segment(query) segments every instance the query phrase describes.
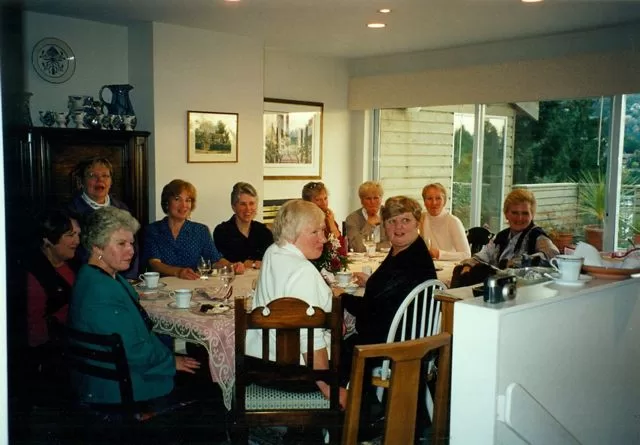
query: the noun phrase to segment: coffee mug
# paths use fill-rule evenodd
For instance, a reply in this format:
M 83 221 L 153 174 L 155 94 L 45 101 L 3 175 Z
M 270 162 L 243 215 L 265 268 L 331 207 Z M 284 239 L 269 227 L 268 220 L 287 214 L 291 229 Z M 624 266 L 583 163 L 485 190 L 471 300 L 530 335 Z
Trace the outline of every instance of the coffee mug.
M 561 280 L 566 281 L 575 281 L 579 280 L 580 272 L 584 259 L 585 258 L 572 255 L 558 255 L 551 259 L 550 262 L 551 266 L 558 270 Z
M 144 281 L 145 285 L 146 288 L 150 289 L 154 289 L 158 287 L 159 282 L 159 278 L 160 276 L 158 272 L 146 272 L 140 275 L 139 276 L 140 280 Z
M 189 308 L 192 296 L 192 289 L 178 289 L 170 292 L 170 296 L 175 299 L 175 303 L 176 307 L 181 308 Z
M 340 272 L 336 272 L 335 277 L 336 275 L 337 283 L 340 285 L 347 285 L 351 283 L 352 279 L 352 273 L 348 271 L 338 271 Z

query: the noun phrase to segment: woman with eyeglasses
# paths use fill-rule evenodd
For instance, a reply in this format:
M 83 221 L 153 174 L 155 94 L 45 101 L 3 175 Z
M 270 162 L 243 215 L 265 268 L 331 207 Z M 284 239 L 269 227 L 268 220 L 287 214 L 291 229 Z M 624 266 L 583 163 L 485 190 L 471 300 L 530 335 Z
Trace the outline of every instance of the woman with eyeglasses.
M 97 209 L 109 206 L 128 211 L 130 211 L 126 204 L 118 199 L 110 193 L 113 179 L 113 167 L 110 161 L 104 157 L 97 157 L 81 161 L 76 168 L 75 172 L 81 183 L 80 189 L 73 197 L 68 206 L 68 210 L 73 214 L 81 217 L 80 221 L 81 227 L 85 218 Z M 135 255 L 128 270 L 123 272 L 123 275 L 128 278 L 138 278 L 139 257 Z M 77 256 L 78 260 L 85 264 L 90 254 L 81 246 L 79 246 Z
M 164 187 L 161 194 L 161 208 L 167 216 L 161 220 L 150 224 L 145 231 L 144 255 L 145 263 L 150 269 L 163 275 L 174 276 L 184 279 L 195 280 L 201 277 L 196 271 L 198 263 L 201 258 L 208 260 L 217 265 L 227 265 L 231 263 L 223 258 L 215 246 L 211 233 L 206 225 L 190 221 L 191 213 L 196 209 L 196 189 L 191 183 L 176 178 Z M 240 262 L 234 265 L 236 273 L 244 273 L 244 264 Z
M 385 343 L 390 326 L 398 308 L 413 288 L 424 281 L 437 278 L 434 264 L 424 241 L 420 236 L 418 230 L 421 213 L 421 205 L 413 199 L 403 196 L 397 196 L 387 199 L 382 209 L 382 222 L 386 236 L 391 245 L 391 250 L 382 263 L 371 276 L 360 272 L 354 274 L 359 285 L 365 287 L 364 297 L 347 294 L 341 296 L 343 307 L 356 318 L 356 333 L 346 339 L 343 345 L 340 364 L 350 368 L 353 348 L 358 345 Z M 368 400 L 369 405 L 376 404 L 375 388 L 370 385 L 364 388 L 362 416 L 376 416 L 367 411 L 365 405 Z M 381 361 L 370 360 L 365 371 L 366 375 L 370 375 L 373 368 L 380 365 Z
M 332 234 L 337 238 L 341 236 L 341 234 L 333 212 L 328 206 L 328 191 L 325 185 L 321 182 L 309 182 L 302 188 L 302 199 L 306 201 L 312 202 L 318 206 L 322 210 L 325 215 L 325 236 Z

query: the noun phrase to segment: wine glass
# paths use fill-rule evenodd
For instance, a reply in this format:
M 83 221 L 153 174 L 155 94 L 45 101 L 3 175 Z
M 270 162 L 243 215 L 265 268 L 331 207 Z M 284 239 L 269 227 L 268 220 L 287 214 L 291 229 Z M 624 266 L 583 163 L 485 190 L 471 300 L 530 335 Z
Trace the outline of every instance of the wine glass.
M 375 239 L 374 234 L 368 234 L 363 236 L 363 243 L 365 247 L 366 253 L 369 257 L 371 257 L 375 255 L 376 249 L 376 243 Z
M 224 265 L 226 266 L 222 266 L 219 270 L 219 274 L 218 275 L 220 280 L 222 281 L 225 288 L 228 288 L 235 277 L 235 272 L 233 266 L 234 265 Z
M 201 257 L 198 263 L 198 264 L 197 268 L 200 275 L 200 279 L 206 280 L 211 271 L 211 261 L 202 257 Z

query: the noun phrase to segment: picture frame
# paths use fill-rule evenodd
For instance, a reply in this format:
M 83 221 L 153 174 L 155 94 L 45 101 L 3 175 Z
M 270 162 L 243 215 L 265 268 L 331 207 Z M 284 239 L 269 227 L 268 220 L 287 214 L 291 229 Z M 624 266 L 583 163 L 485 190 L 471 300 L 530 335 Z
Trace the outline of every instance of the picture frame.
M 188 111 L 187 121 L 188 131 L 187 154 L 187 162 L 192 163 L 238 163 L 238 126 L 239 114 L 226 112 Z
M 270 98 L 265 98 L 263 114 L 264 162 L 264 179 L 320 179 L 322 172 L 322 153 L 323 111 L 324 103 Z

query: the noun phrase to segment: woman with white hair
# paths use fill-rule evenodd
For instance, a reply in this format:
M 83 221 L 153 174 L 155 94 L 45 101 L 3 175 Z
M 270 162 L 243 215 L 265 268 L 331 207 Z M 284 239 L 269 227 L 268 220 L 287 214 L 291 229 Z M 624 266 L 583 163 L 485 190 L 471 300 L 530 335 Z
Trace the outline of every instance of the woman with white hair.
M 274 242 L 265 253 L 253 303 L 253 308 L 266 305 L 276 299 L 286 297 L 296 297 L 327 312 L 331 311 L 333 293 L 313 264 L 309 261 L 317 258 L 322 254 L 325 238 L 325 214 L 316 204 L 300 199 L 286 201 L 279 210 L 273 225 Z M 314 366 L 318 369 L 328 368 L 329 362 L 330 333 L 315 329 L 314 334 Z M 262 358 L 262 333 L 257 330 L 252 330 L 247 333 L 246 344 L 246 355 Z M 308 355 L 306 333 L 301 333 L 300 344 L 301 357 L 305 362 Z M 320 380 L 317 385 L 325 397 L 329 399 L 329 386 Z M 340 388 L 340 403 L 343 407 L 346 402 L 346 389 Z M 271 350 L 275 345 L 275 334 L 271 339 Z
M 362 206 L 347 216 L 346 221 L 346 235 L 348 239 L 349 248 L 357 252 L 365 252 L 366 250 L 364 243 L 366 237 L 372 236 L 380 248 L 385 247 L 389 245 L 385 231 L 382 227 L 381 209 L 382 199 L 384 192 L 381 184 L 373 181 L 367 181 L 360 185 L 358 192 Z

